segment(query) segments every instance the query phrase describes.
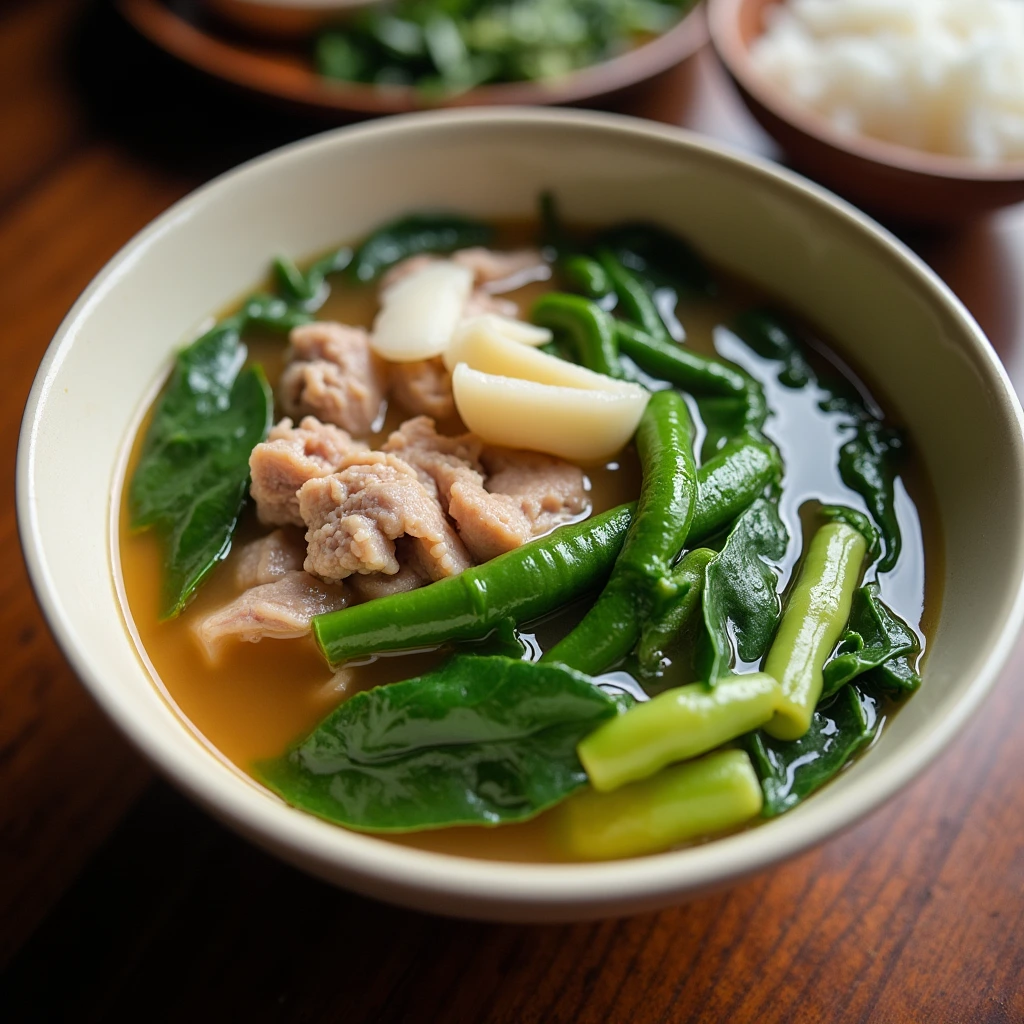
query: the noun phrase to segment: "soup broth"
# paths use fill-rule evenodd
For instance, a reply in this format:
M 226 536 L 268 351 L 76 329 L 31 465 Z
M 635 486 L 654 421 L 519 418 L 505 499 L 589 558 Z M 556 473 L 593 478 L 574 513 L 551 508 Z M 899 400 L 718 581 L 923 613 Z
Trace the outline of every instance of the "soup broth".
M 233 569 L 239 548 L 269 530 L 258 522 L 251 506 L 246 508 L 230 554 L 179 617 L 159 622 L 162 557 L 160 542 L 152 531 L 133 533 L 128 526 L 127 487 L 122 487 L 117 536 L 124 612 L 153 681 L 202 738 L 247 775 L 256 761 L 279 756 L 311 731 L 336 705 L 360 690 L 412 677 L 440 663 L 447 651 L 378 657 L 332 672 L 311 637 L 255 643 L 227 641 L 213 663 L 194 634 L 195 622 L 238 596 Z M 841 503 L 861 508 L 864 502 L 839 479 L 836 453 L 845 439 L 834 415 L 819 409 L 820 394 L 812 387 L 795 392 L 778 383 L 772 367 L 731 334 L 726 326 L 738 312 L 764 302 L 765 296 L 721 273 L 715 298 L 683 298 L 669 318 L 674 335 L 696 351 L 718 355 L 742 367 L 763 384 L 771 413 L 764 431 L 779 448 L 786 468 L 780 514 L 791 536 L 781 567 L 783 588 L 789 583 L 808 536 L 806 524 L 817 503 Z M 924 638 L 938 613 L 942 567 L 941 536 L 928 481 L 910 446 L 896 483 L 896 507 L 904 548 L 896 569 L 880 575 L 881 597 Z M 517 861 L 559 860 L 559 854 L 548 841 L 543 814 L 530 822 L 493 828 L 463 827 L 384 837 L 389 841 L 454 854 Z M 606 465 L 586 467 L 594 514 L 635 499 L 640 491 L 640 469 L 631 446 Z M 369 327 L 377 307 L 377 287 L 338 284 L 316 318 Z M 587 609 L 582 602 L 522 631 L 534 658 L 564 635 Z M 887 408 L 884 400 L 843 358 L 822 342 L 813 339 L 812 363 L 844 378 L 871 403 Z M 249 363 L 261 363 L 272 386 L 283 371 L 286 343 L 281 337 L 254 333 L 246 337 Z M 526 312 L 535 298 L 554 286 L 548 281 L 530 281 L 506 294 Z M 532 242 L 532 229 L 516 224 L 501 227 L 498 248 L 512 248 Z M 409 414 L 393 403 L 379 432 L 368 440 L 376 448 Z M 126 470 L 128 480 L 137 463 L 147 422 L 136 434 Z M 643 698 L 639 683 L 621 672 L 610 674 L 625 688 Z M 680 666 L 664 685 L 689 683 Z M 437 425 L 443 434 L 461 431 L 457 421 Z

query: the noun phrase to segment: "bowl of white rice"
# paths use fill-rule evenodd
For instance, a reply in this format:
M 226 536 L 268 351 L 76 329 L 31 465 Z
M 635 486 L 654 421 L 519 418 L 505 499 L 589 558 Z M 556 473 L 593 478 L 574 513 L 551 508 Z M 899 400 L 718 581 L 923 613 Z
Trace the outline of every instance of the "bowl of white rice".
M 1024 0 L 708 0 L 708 17 L 714 46 L 755 117 L 775 137 L 795 167 L 880 215 L 915 221 L 950 221 L 1024 200 Z

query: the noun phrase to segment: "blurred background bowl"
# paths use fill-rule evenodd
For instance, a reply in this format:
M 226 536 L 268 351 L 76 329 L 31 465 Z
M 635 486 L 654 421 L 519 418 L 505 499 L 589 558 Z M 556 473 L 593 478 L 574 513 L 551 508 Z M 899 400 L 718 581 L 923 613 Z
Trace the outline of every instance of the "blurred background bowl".
M 382 0 L 205 0 L 208 7 L 223 20 L 251 33 L 273 39 L 303 38 L 347 12 L 353 12 L 380 2 Z
M 783 149 L 790 164 L 869 211 L 895 220 L 921 222 L 951 222 L 1024 200 L 1024 160 L 985 165 L 967 159 L 919 151 L 875 139 L 839 132 L 826 117 L 800 104 L 757 72 L 750 55 L 750 45 L 765 29 L 765 11 L 782 0 L 707 0 L 707 15 L 713 47 L 735 83 L 752 114 Z
M 118 0 L 119 9 L 131 24 L 151 42 L 204 73 L 286 105 L 339 120 L 409 112 L 434 107 L 498 105 L 566 105 L 601 106 L 630 89 L 666 73 L 702 48 L 708 40 L 703 5 L 698 5 L 667 32 L 623 54 L 557 78 L 481 86 L 456 95 L 433 100 L 407 86 L 383 86 L 327 79 L 319 74 L 307 49 L 222 31 L 201 6 L 186 0 Z M 216 0 L 233 5 L 235 14 L 252 15 L 253 0 Z

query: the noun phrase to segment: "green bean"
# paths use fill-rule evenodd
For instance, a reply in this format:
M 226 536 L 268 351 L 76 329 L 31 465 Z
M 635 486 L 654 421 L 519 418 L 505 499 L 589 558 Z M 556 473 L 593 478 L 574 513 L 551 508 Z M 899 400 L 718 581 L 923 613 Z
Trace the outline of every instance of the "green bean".
M 676 595 L 677 587 L 670 578 L 672 564 L 685 543 L 694 514 L 697 486 L 692 451 L 692 423 L 684 400 L 675 391 L 663 391 L 652 395 L 637 430 L 636 442 L 643 469 L 643 480 L 636 514 L 605 590 L 577 628 L 544 655 L 544 660 L 558 661 L 591 674 L 603 671 L 633 648 L 639 638 L 642 621 Z
M 561 269 L 570 283 L 581 291 L 583 295 L 589 299 L 600 302 L 612 295 L 614 290 L 612 282 L 602 265 L 588 256 L 575 255 L 564 260 Z
M 743 396 L 752 382 L 742 371 L 725 363 L 708 357 L 668 340 L 654 337 L 628 322 L 619 320 L 615 325 L 619 349 L 652 377 L 666 381 L 695 395 Z
M 413 255 L 424 253 L 445 253 L 464 248 L 488 244 L 493 234 L 492 229 L 484 224 L 458 215 L 445 213 L 414 213 L 385 224 L 368 237 L 355 252 L 348 270 L 358 282 L 372 282 L 391 266 Z
M 718 552 L 708 548 L 697 548 L 688 552 L 672 569 L 672 580 L 677 588 L 676 597 L 665 604 L 665 608 L 642 624 L 639 642 L 636 649 L 636 668 L 641 678 L 648 679 L 655 677 L 661 672 L 666 649 L 686 630 L 701 606 L 707 565 L 717 557 Z
M 713 689 L 699 682 L 669 690 L 604 723 L 578 743 L 577 752 L 593 787 L 602 792 L 614 790 L 627 783 L 647 778 L 671 763 L 688 759 L 707 752 L 764 724 L 772 718 L 782 694 L 778 682 L 768 674 L 755 673 L 721 679 Z
M 808 731 L 823 685 L 823 665 L 842 635 L 849 617 L 853 598 L 867 546 L 863 535 L 845 522 L 828 522 L 819 528 L 812 539 L 798 578 L 788 598 L 776 636 L 766 658 L 764 669 L 778 680 L 782 689 L 782 698 L 775 716 L 764 728 L 769 735 L 781 740 L 796 740 Z
M 618 379 L 623 376 L 618 356 L 614 323 L 612 317 L 593 302 L 580 296 L 563 293 L 547 293 L 534 304 L 531 315 L 534 324 L 565 335 L 569 338 L 581 363 L 589 369 Z
M 598 261 L 611 283 L 618 298 L 619 309 L 625 318 L 632 321 L 654 341 L 670 343 L 670 335 L 648 292 L 639 278 L 622 265 L 613 253 L 606 249 L 599 249 L 597 255 Z
M 607 794 L 588 789 L 568 799 L 550 818 L 551 838 L 562 853 L 577 859 L 605 859 L 627 857 L 659 852 L 686 840 L 708 836 L 739 825 L 760 814 L 763 803 L 762 790 L 748 755 L 743 750 L 725 750 L 664 770 L 651 777 Z
M 579 523 L 561 527 L 553 534 L 538 539 L 455 576 L 414 591 L 394 595 L 315 617 L 312 631 L 321 650 L 331 665 L 375 653 L 435 646 L 447 641 L 483 639 L 507 620 L 520 623 L 537 618 L 601 585 L 608 575 L 624 540 L 635 506 L 627 504 Z
M 736 519 L 770 484 L 779 482 L 782 474 L 782 463 L 777 449 L 767 441 L 743 434 L 726 445 L 698 471 L 698 500 L 688 539 L 691 544 L 696 544 L 709 537 Z

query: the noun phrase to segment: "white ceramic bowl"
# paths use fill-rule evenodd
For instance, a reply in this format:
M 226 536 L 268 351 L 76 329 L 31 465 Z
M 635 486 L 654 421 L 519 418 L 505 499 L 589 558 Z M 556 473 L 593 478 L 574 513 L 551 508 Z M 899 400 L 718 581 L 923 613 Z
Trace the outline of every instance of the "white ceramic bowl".
M 396 902 L 443 913 L 511 920 L 557 920 L 625 914 L 676 902 L 766 867 L 838 832 L 904 787 L 962 727 L 991 685 L 1011 648 L 1024 614 L 1024 450 L 1020 407 L 994 353 L 974 321 L 944 285 L 898 241 L 846 204 L 785 170 L 675 129 L 604 114 L 505 109 L 418 115 L 332 132 L 268 155 L 227 174 L 181 201 L 130 242 L 104 269 L 68 314 L 44 358 L 25 413 L 18 465 L 18 518 L 32 579 L 57 639 L 94 697 L 134 744 L 169 778 L 228 824 L 289 861 L 340 885 Z M 935 486 L 945 537 L 945 596 L 927 661 L 924 685 L 890 725 L 871 753 L 798 809 L 757 829 L 701 846 L 642 859 L 586 865 L 536 865 L 484 862 L 413 850 L 343 830 L 292 809 L 228 766 L 195 736 L 152 684 L 123 625 L 113 579 L 111 497 L 130 435 L 175 349 L 215 310 L 260 279 L 273 252 L 313 253 L 362 234 L 386 218 L 419 207 L 453 207 L 478 216 L 531 216 L 540 189 L 555 188 L 572 220 L 603 224 L 638 217 L 654 219 L 690 238 L 707 256 L 800 310 L 872 372 L 909 427 Z

